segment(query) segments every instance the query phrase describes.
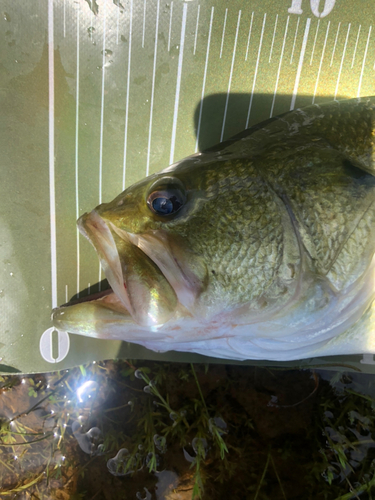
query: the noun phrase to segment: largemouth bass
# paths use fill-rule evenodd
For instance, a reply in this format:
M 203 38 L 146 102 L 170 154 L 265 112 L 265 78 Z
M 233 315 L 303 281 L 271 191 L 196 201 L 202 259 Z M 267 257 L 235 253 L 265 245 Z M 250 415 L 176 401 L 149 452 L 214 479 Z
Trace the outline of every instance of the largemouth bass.
M 248 359 L 289 360 L 326 355 L 365 353 L 375 353 L 374 311 L 375 191 L 375 98 L 363 98 L 311 106 L 291 112 L 246 131 L 242 134 L 205 152 L 195 154 L 131 186 L 109 203 L 102 204 L 78 220 L 79 230 L 94 246 L 111 289 L 93 300 L 63 306 L 53 311 L 53 321 L 56 328 L 70 332 L 100 338 L 119 339 L 140 344 L 155 351 L 189 351 L 215 357 L 242 360 Z

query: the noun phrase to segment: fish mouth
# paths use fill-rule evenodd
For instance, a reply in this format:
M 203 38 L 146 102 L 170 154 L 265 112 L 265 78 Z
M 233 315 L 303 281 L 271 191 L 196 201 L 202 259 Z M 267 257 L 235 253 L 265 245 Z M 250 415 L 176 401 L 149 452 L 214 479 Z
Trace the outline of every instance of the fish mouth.
M 76 333 L 97 335 L 96 330 L 109 331 L 109 325 L 115 322 L 120 330 L 121 323 L 131 323 L 134 327 L 138 326 L 145 331 L 160 327 L 173 318 L 184 316 L 194 316 L 194 306 L 197 298 L 207 282 L 207 269 L 204 263 L 194 254 L 188 250 L 186 244 L 175 237 L 169 237 L 165 231 L 157 230 L 139 234 L 133 234 L 117 226 L 111 219 L 104 216 L 96 210 L 82 216 L 77 222 L 78 230 L 92 244 L 98 255 L 102 268 L 110 286 L 110 289 L 72 301 L 53 311 L 52 318 L 55 327 Z
M 140 239 L 124 230 L 119 228 L 112 222 L 103 217 L 94 209 L 91 213 L 83 215 L 77 222 L 78 228 L 82 235 L 88 239 L 97 252 L 102 268 L 111 288 L 98 294 L 94 297 L 86 297 L 87 301 L 99 300 L 111 303 L 111 309 L 116 302 L 116 312 L 123 312 L 126 316 L 130 315 L 134 322 L 142 326 L 157 326 L 163 324 L 171 318 L 175 312 L 178 304 L 178 300 L 173 287 L 155 262 L 139 245 Z M 112 293 L 115 295 L 111 298 L 105 297 Z M 169 256 L 170 261 L 173 256 Z
M 130 313 L 132 309 L 126 287 L 120 261 L 119 254 L 112 233 L 102 217 L 94 210 L 90 214 L 85 214 L 78 219 L 77 224 L 79 230 L 82 235 L 88 239 L 95 249 L 97 253 L 104 272 L 112 291 L 118 298 L 127 311 Z
M 61 305 L 60 307 L 67 307 L 87 302 L 94 301 L 101 299 L 113 293 L 113 290 L 106 279 L 93 285 L 91 285 L 87 288 L 81 291 L 75 295 L 67 302 Z

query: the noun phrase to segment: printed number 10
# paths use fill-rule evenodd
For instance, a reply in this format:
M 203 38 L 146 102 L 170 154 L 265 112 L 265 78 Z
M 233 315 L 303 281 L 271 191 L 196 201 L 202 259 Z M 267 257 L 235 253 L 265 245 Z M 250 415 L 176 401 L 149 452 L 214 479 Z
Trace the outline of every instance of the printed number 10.
M 318 18 L 322 18 L 328 15 L 332 10 L 335 4 L 335 0 L 324 0 L 324 7 L 322 12 L 319 12 L 319 8 L 320 0 L 310 0 L 310 5 L 312 13 Z M 291 6 L 287 11 L 292 14 L 297 14 L 299 15 L 303 13 L 301 6 L 302 4 L 302 0 L 292 0 Z

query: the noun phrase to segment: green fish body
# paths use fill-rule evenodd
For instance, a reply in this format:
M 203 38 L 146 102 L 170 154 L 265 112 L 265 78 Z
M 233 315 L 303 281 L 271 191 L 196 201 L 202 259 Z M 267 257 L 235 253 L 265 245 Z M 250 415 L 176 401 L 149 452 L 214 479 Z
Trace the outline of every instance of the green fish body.
M 375 191 L 375 98 L 363 98 L 310 106 L 268 121 L 206 152 L 195 154 L 131 186 L 109 203 L 102 204 L 78 220 L 79 230 L 95 247 L 112 291 L 96 299 L 61 307 L 53 311 L 53 321 L 56 328 L 93 337 L 119 339 L 140 344 L 155 351 L 188 351 L 221 358 L 240 359 L 292 360 L 325 355 L 375 353 L 374 311 Z

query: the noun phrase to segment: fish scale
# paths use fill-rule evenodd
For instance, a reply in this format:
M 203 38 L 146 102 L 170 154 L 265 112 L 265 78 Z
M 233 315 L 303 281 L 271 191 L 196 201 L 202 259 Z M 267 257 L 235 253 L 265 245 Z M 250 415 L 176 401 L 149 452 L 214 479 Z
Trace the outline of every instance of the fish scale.
M 315 261 L 319 272 L 326 274 L 331 266 L 341 246 L 341 240 L 355 228 L 366 209 L 374 198 L 374 183 L 370 175 L 355 179 L 343 164 L 344 157 L 335 150 L 316 144 L 312 146 L 307 143 L 303 152 L 285 164 L 276 163 L 271 166 L 272 177 L 268 175 L 268 180 L 274 187 L 276 191 L 286 196 L 290 203 L 292 211 L 298 222 L 303 242 L 310 255 Z M 316 154 L 320 156 L 314 161 Z
M 216 188 L 216 197 L 211 191 L 208 205 L 211 217 L 218 220 L 219 224 L 212 228 L 212 234 L 207 231 L 206 219 L 197 216 L 192 218 L 187 227 L 189 245 L 213 267 L 222 270 L 215 277 L 225 290 L 225 298 L 228 304 L 246 301 L 258 296 L 269 287 L 278 268 L 282 252 L 278 251 L 282 237 L 281 220 L 272 216 L 277 209 L 270 193 L 265 183 L 256 176 L 256 171 L 251 171 L 250 165 L 246 173 L 247 177 L 239 180 L 244 167 L 237 162 L 221 162 L 220 170 L 207 170 L 207 179 L 205 169 L 201 169 L 200 180 L 202 186 L 213 184 Z M 254 211 L 255 206 L 264 205 L 268 206 L 269 217 L 261 214 L 248 225 L 248 217 L 243 214 L 243 209 L 238 204 L 238 195 L 236 191 L 229 188 L 242 183 L 242 190 L 246 192 L 247 201 L 246 206 Z M 237 269 L 241 269 L 242 281 L 247 283 L 242 288 L 229 277 Z M 255 278 L 248 265 L 249 261 L 259 264 L 260 271 Z M 245 241 L 247 251 L 244 259 L 240 254 Z M 201 233 L 205 233 L 205 238 L 200 237 Z M 211 294 L 210 289 L 204 293 Z M 225 195 L 225 203 L 222 202 Z M 275 265 L 270 264 L 275 261 Z M 249 296 L 249 287 L 251 291 Z
M 364 215 L 359 222 L 357 226 L 346 242 L 342 250 L 337 257 L 330 270 L 327 275 L 337 289 L 341 289 L 344 286 L 350 284 L 365 271 L 367 264 L 373 253 L 373 234 L 375 222 L 375 205 L 373 204 Z M 361 259 L 355 258 L 358 254 L 364 257 Z

